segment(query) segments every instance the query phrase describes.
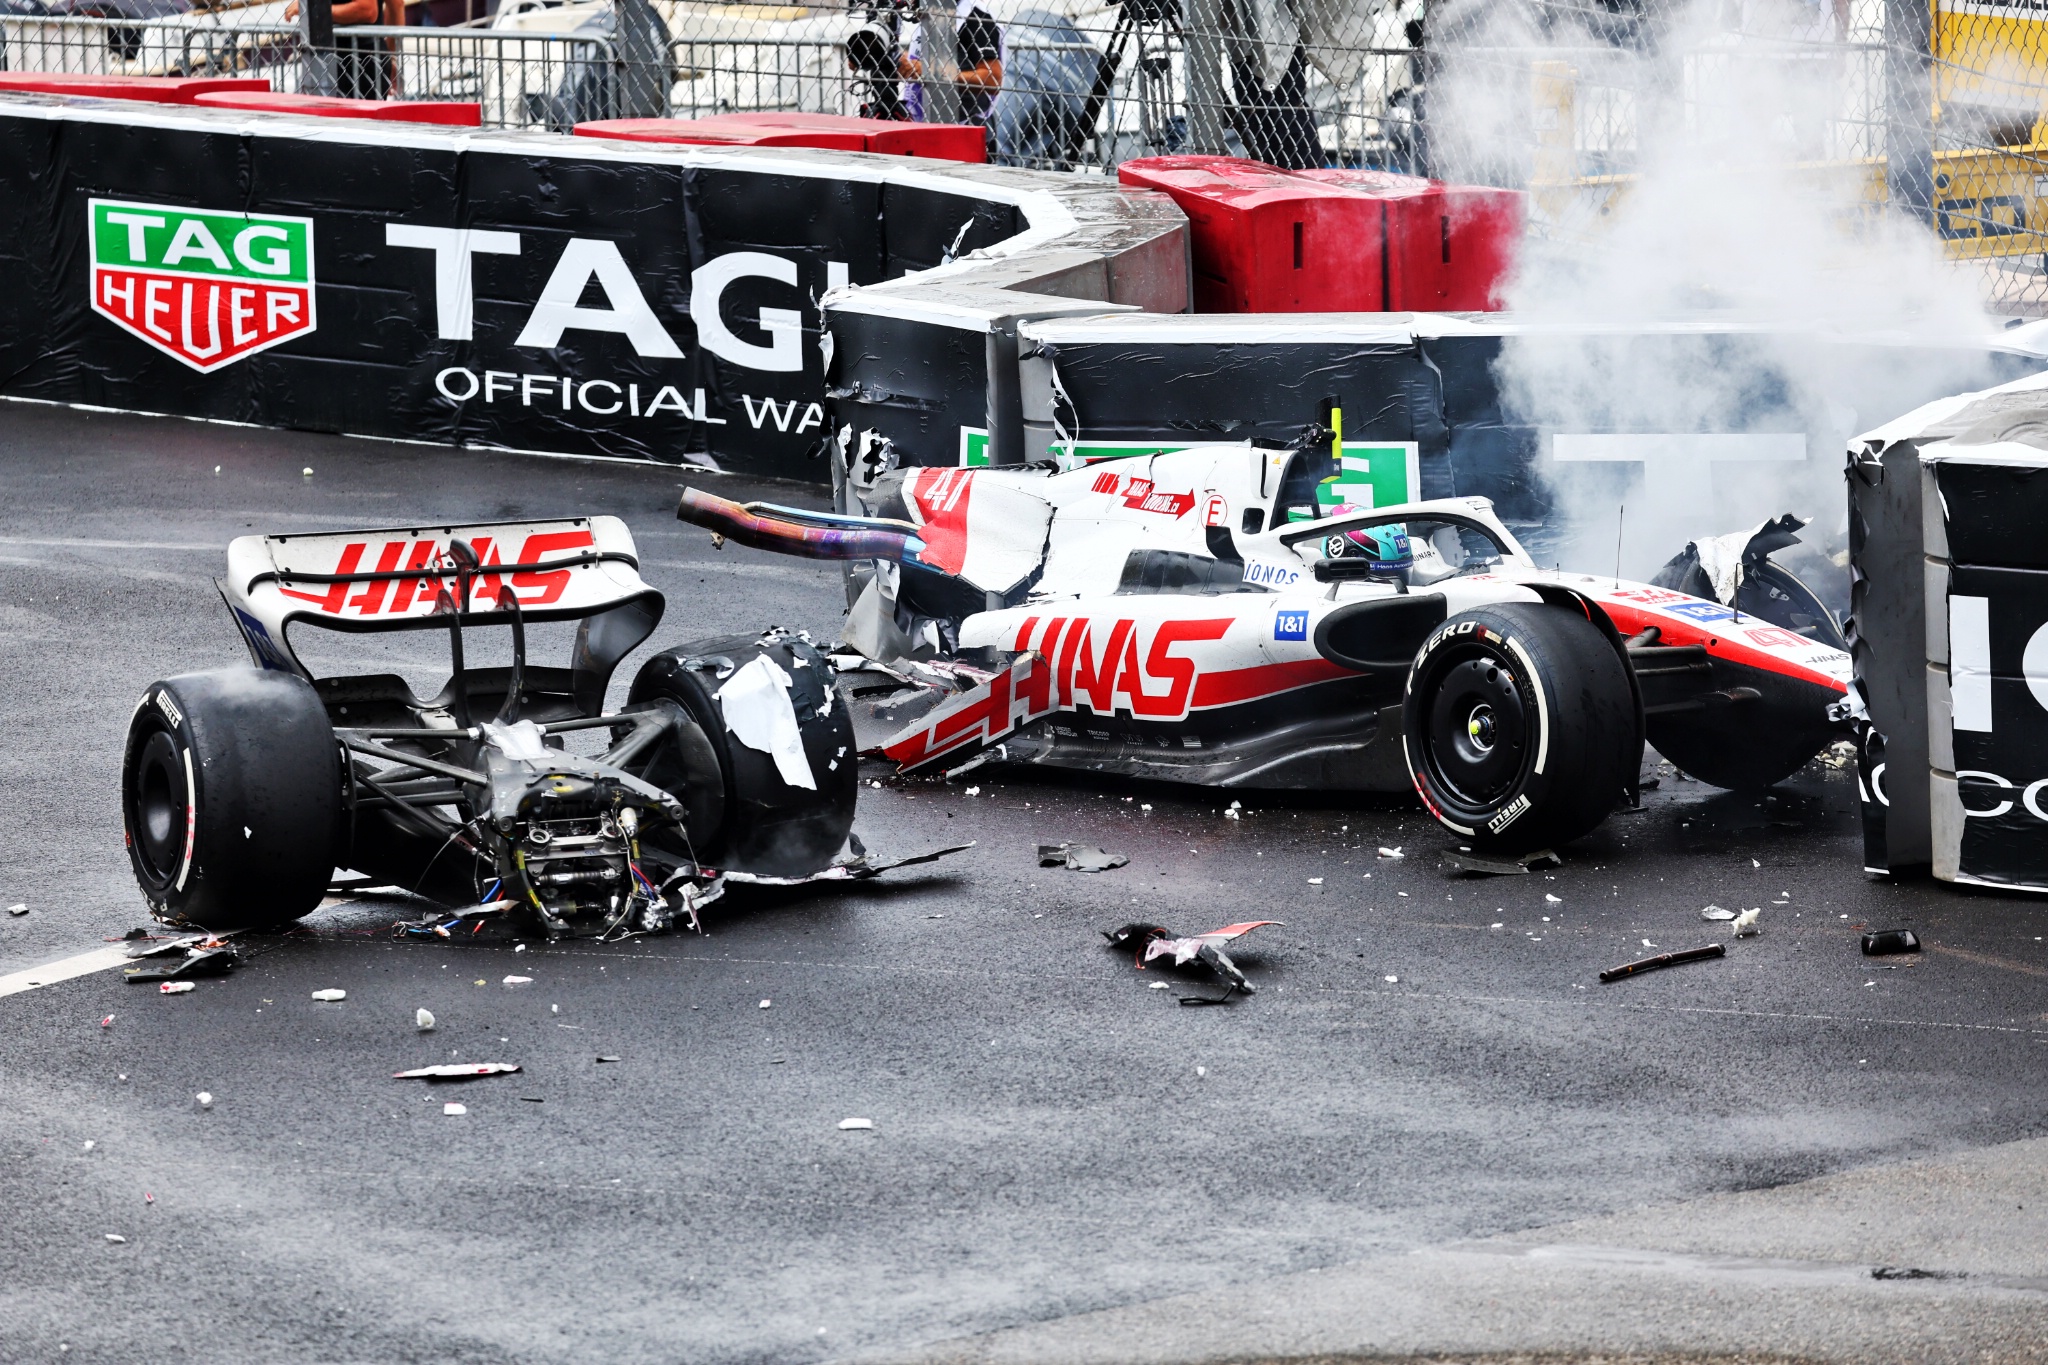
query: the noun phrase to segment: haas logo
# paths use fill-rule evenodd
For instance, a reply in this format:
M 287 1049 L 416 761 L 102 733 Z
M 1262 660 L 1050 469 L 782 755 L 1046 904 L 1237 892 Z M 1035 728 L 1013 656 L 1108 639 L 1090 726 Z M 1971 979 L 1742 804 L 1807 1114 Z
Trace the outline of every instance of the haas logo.
M 327 585 L 319 592 L 280 586 L 281 595 L 314 604 L 321 613 L 334 616 L 383 617 L 430 614 L 440 590 L 452 580 L 442 577 L 399 578 Z M 571 568 L 520 571 L 508 575 L 490 573 L 488 568 L 508 562 L 490 536 L 477 536 L 472 545 L 483 567 L 472 586 L 472 605 L 511 596 L 524 608 L 545 606 L 560 600 L 571 580 Z M 370 541 L 344 544 L 332 573 L 343 575 L 437 569 L 446 563 L 444 544 L 432 538 L 405 538 L 382 542 L 372 559 Z M 547 556 L 594 548 L 595 540 L 588 530 L 530 533 L 509 563 L 531 565 L 546 562 Z

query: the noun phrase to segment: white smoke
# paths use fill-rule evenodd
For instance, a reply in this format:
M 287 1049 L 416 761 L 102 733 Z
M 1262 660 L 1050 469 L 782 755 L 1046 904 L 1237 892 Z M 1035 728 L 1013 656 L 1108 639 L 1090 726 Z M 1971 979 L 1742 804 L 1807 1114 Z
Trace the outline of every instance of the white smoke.
M 1978 280 L 1947 264 L 1930 232 L 1870 201 L 1866 157 L 1881 152 L 1880 55 L 1832 41 L 1841 19 L 1834 12 L 1787 0 L 1776 9 L 1703 0 L 1672 14 L 1654 38 L 1559 21 L 1539 33 L 1522 9 L 1473 12 L 1438 29 L 1443 65 L 1430 94 L 1432 131 L 1444 170 L 1530 184 L 1537 226 L 1503 301 L 1533 331 L 1505 348 L 1498 375 L 1509 407 L 1541 429 L 1541 468 L 1569 523 L 1554 553 L 1575 568 L 1613 570 L 1619 530 L 1622 572 L 1643 578 L 1692 538 L 1733 530 L 1786 510 L 1816 517 L 1807 539 L 1838 549 L 1843 518 L 1841 451 L 1847 438 L 1930 398 L 1988 382 L 1986 338 L 1997 329 L 1980 304 Z M 1806 433 L 1803 459 L 1714 465 L 1710 478 L 1672 465 L 1557 462 L 1555 437 L 1577 433 L 1783 433 L 1779 441 L 1719 447 L 1783 452 L 1790 433 Z M 1611 192 L 1550 190 L 1543 185 L 1599 170 L 1602 157 L 1634 178 Z

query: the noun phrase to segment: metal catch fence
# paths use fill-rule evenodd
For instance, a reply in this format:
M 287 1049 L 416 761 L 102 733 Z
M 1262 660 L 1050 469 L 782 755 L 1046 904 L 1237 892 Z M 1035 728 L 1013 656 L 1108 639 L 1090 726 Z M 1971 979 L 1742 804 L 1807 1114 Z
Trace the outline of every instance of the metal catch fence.
M 1284 166 L 1341 165 L 1407 171 L 1532 189 L 1541 231 L 1568 237 L 1591 228 L 1639 178 L 1649 141 L 1681 128 L 1712 156 L 1720 128 L 1764 129 L 1727 155 L 1840 182 L 1854 202 L 1923 214 L 1953 259 L 1978 262 L 1995 299 L 2048 306 L 2048 17 L 2039 0 L 1632 0 L 982 0 L 920 10 L 912 0 L 860 0 L 855 7 L 685 0 L 500 0 L 491 15 L 450 27 L 340 28 L 331 47 L 311 49 L 281 0 L 131 18 L 0 15 L 0 59 L 9 69 L 114 74 L 237 73 L 268 75 L 274 88 L 400 99 L 477 99 L 487 126 L 564 128 L 588 119 L 770 110 L 972 121 L 987 125 L 994 160 L 1033 168 L 1106 173 L 1130 157 L 1189 152 L 1235 153 Z

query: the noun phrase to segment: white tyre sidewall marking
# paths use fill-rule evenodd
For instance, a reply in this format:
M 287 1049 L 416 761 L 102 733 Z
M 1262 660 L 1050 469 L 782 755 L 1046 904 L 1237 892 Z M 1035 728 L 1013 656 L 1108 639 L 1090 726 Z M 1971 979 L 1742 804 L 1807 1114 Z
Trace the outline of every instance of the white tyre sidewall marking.
M 1402 739 L 1404 761 L 1410 774 L 1412 784 L 1420 794 L 1425 796 L 1426 809 L 1438 820 L 1439 824 L 1456 833 L 1470 837 L 1475 833 L 1474 829 L 1457 824 L 1444 816 L 1433 801 L 1428 801 L 1410 751 L 1407 737 L 1404 731 Z
M 1503 636 L 1507 646 L 1522 663 L 1525 675 L 1535 696 L 1539 739 L 1533 774 L 1540 775 L 1544 773 L 1547 760 L 1549 730 L 1546 695 L 1532 659 L 1513 636 Z
M 180 744 L 186 783 L 187 807 L 185 844 L 180 867 L 174 890 L 182 892 L 189 876 L 195 852 L 197 796 L 190 747 Z

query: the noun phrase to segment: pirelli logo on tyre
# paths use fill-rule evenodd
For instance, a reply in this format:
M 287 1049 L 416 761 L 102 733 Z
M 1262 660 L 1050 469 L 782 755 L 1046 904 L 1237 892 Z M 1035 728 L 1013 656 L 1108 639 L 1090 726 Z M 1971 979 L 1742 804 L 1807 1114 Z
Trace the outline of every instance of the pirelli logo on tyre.
M 205 374 L 315 329 L 313 232 L 310 218 L 249 214 L 94 198 L 88 202 L 91 307 L 138 339 Z
M 1517 795 L 1508 805 L 1487 821 L 1487 828 L 1490 834 L 1498 835 L 1529 809 L 1532 803 L 1526 792 Z

